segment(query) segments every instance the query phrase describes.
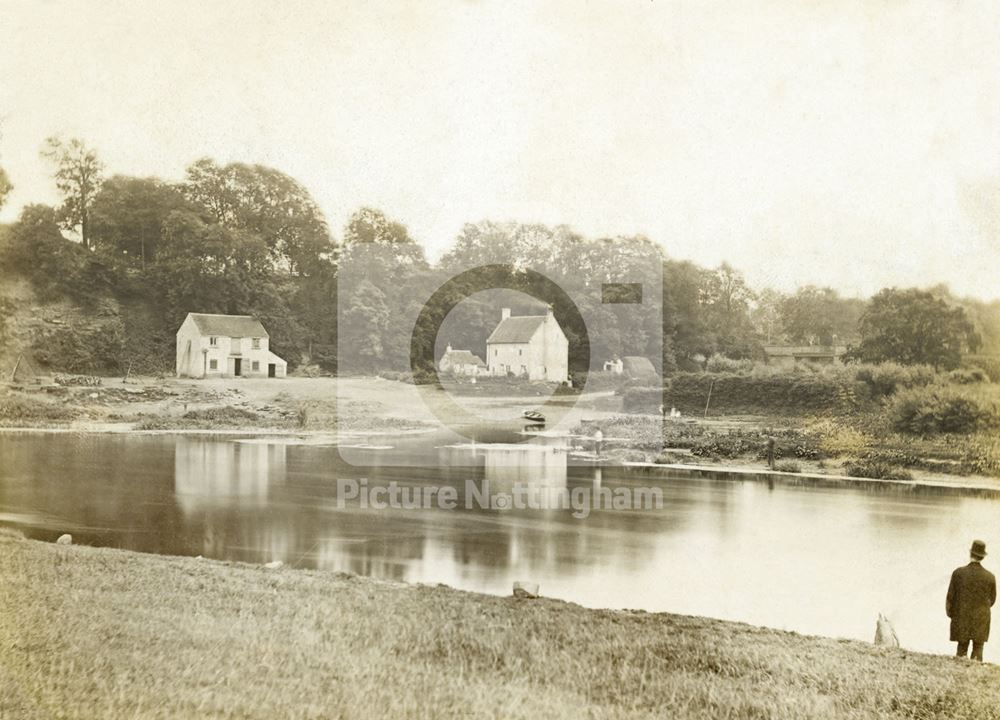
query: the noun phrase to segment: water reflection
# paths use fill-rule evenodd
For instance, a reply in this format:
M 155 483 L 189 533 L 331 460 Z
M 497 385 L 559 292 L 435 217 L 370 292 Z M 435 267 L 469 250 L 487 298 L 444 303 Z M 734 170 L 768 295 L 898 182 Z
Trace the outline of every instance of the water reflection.
M 951 490 L 873 484 L 818 487 L 790 482 L 680 480 L 633 469 L 589 467 L 568 462 L 564 439 L 539 438 L 517 445 L 501 434 L 478 437 L 474 443 L 450 446 L 435 437 L 394 437 L 392 450 L 359 450 L 371 463 L 365 469 L 343 463 L 335 448 L 197 437 L 0 434 L 0 522 L 19 526 L 30 536 L 51 541 L 62 532 L 72 532 L 76 541 L 153 552 L 256 562 L 282 560 L 292 566 L 346 571 L 412 582 L 441 582 L 472 590 L 507 594 L 514 579 L 540 582 L 543 593 L 601 607 L 632 607 L 720 617 L 820 634 L 869 639 L 877 612 L 889 614 L 906 647 L 945 652 L 949 650 L 941 600 L 951 569 L 961 563 L 972 535 L 1000 548 L 997 499 L 956 494 Z M 509 510 L 466 508 L 466 482 L 479 491 L 508 492 L 516 483 L 560 491 L 657 485 L 663 490 L 664 506 L 657 512 L 597 510 L 584 519 L 574 519 L 571 510 Z M 374 510 L 337 503 L 336 479 L 365 477 L 370 485 L 450 485 L 461 494 L 457 510 Z
M 186 515 L 212 507 L 224 507 L 246 509 L 265 506 L 268 501 L 268 491 L 271 483 L 282 481 L 286 472 L 287 445 L 252 442 L 220 442 L 211 440 L 180 438 L 175 446 L 174 461 L 175 491 L 179 505 Z

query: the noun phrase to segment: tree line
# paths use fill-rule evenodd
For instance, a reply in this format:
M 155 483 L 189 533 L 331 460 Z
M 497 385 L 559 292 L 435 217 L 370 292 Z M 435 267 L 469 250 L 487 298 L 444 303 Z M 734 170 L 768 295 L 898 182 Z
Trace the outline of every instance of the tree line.
M 843 297 L 831 288 L 808 286 L 791 293 L 752 289 L 738 270 L 725 263 L 713 269 L 666 256 L 661 246 L 645 236 L 585 238 L 568 227 L 484 221 L 464 226 L 437 263 L 431 263 L 405 226 L 375 208 L 361 208 L 352 215 L 338 240 L 306 188 L 283 172 L 265 166 L 200 159 L 189 165 L 180 183 L 152 177 L 108 176 L 97 152 L 78 139 L 50 138 L 41 149 L 63 201 L 61 206 L 27 205 L 14 223 L 2 229 L 0 256 L 4 271 L 28 278 L 43 301 L 67 298 L 89 307 L 114 299 L 126 317 L 122 354 L 146 352 L 148 363 L 169 371 L 175 331 L 188 311 L 258 315 L 271 333 L 271 347 L 294 366 L 305 363 L 337 370 L 338 308 L 343 319 L 338 332 L 353 371 L 408 371 L 414 346 L 439 356 L 444 335 L 456 346 L 482 353 L 502 303 L 518 313 L 537 311 L 538 302 L 524 299 L 538 289 L 525 269 L 534 269 L 561 286 L 594 324 L 586 334 L 564 321 L 574 359 L 590 354 L 590 369 L 615 356 L 643 355 L 667 371 L 701 369 L 714 354 L 736 359 L 760 358 L 764 347 L 773 344 L 849 345 L 853 357 L 867 361 L 889 360 L 953 368 L 970 352 L 1000 354 L 1000 300 L 989 303 L 955 297 L 945 288 L 886 288 L 868 300 Z M 423 326 L 410 338 L 424 301 L 463 269 L 506 267 L 504 278 L 477 277 L 452 292 L 469 296 L 452 311 L 434 338 Z M 662 315 L 631 305 L 603 302 L 600 280 L 639 277 L 662 289 Z M 495 279 L 527 294 L 510 291 L 475 292 Z M 559 300 L 552 309 L 561 320 L 571 317 L 572 309 Z M 0 205 L 12 184 L 0 167 Z

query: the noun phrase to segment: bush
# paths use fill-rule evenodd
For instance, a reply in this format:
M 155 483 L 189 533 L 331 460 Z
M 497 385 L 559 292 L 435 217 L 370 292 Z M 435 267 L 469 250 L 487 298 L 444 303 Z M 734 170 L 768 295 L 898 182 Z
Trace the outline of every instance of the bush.
M 13 395 L 0 396 L 0 424 L 14 424 L 25 421 L 37 422 L 42 421 L 70 421 L 76 416 L 76 412 L 71 408 L 64 405 L 39 398 L 22 397 Z
M 863 453 L 868 444 L 868 439 L 865 434 L 854 428 L 834 420 L 825 420 L 809 425 L 808 434 L 817 436 L 820 451 L 825 457 L 857 456 Z
M 959 369 L 951 371 L 947 376 L 948 381 L 956 384 L 965 385 L 989 382 L 989 378 L 984 370 L 980 368 L 974 368 L 972 369 Z
M 854 462 L 849 462 L 844 465 L 844 469 L 848 476 L 867 478 L 899 480 L 909 480 L 913 477 L 908 471 L 892 464 L 883 461 L 862 459 Z
M 780 472 L 797 473 L 801 472 L 801 466 L 797 463 L 793 461 L 784 461 L 775 463 L 774 469 Z
M 625 390 L 623 397 L 623 411 L 629 413 L 659 413 L 660 409 L 663 404 L 663 390 L 658 387 L 630 387 Z
M 751 360 L 747 359 L 732 359 L 717 353 L 711 356 L 707 362 L 705 370 L 710 373 L 719 373 L 748 374 L 754 370 L 755 363 Z
M 240 423 L 248 421 L 255 421 L 260 418 L 257 414 L 244 408 L 220 406 L 203 409 L 187 411 L 182 417 L 186 420 L 193 420 L 207 422 L 227 424 L 228 423 Z
M 860 364 L 852 366 L 855 370 L 855 378 L 869 386 L 872 397 L 888 397 L 900 390 L 929 385 L 935 380 L 935 372 L 933 368 L 927 365 L 904 365 L 892 362 L 885 362 L 876 364 Z
M 890 409 L 890 418 L 893 428 L 900 432 L 918 435 L 929 435 L 941 433 L 955 433 L 966 434 L 1000 425 L 1000 411 L 995 404 L 954 388 L 937 386 L 928 388 L 913 389 L 897 395 Z
M 1000 356 L 980 355 L 969 355 L 964 359 L 963 366 L 969 369 L 977 369 L 982 370 L 991 382 L 1000 383 Z

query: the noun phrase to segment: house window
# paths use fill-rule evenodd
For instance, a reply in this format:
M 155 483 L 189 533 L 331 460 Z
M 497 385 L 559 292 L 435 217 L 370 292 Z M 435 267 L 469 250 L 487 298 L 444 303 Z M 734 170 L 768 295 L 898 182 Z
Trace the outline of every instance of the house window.
M 260 338 L 254 337 L 256 338 L 252 338 L 252 348 L 255 349 L 260 349 L 261 345 L 260 344 Z M 253 368 L 256 369 L 258 368 Z
M 216 346 L 218 343 L 218 338 L 214 336 L 211 336 L 209 340 L 211 346 Z
M 209 369 L 212 370 L 217 370 L 218 366 L 218 361 L 215 359 L 213 359 L 209 361 Z
M 521 349 L 519 349 L 519 355 L 520 357 L 523 353 L 523 350 Z
M 498 355 L 498 349 L 495 349 L 494 352 L 494 356 L 497 357 Z
M 259 361 L 253 361 L 252 364 L 252 370 L 255 371 L 259 371 L 259 365 L 260 367 Z

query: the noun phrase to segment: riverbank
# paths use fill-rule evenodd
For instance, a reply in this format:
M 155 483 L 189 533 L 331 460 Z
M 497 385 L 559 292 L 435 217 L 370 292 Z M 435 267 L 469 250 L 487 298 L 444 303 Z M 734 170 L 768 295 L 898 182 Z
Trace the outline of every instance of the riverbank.
M 104 378 L 100 385 L 62 386 L 48 381 L 7 386 L 0 391 L 0 431 L 39 430 L 97 433 L 182 433 L 196 435 L 253 434 L 299 438 L 304 442 L 332 442 L 337 435 L 394 435 L 430 431 L 441 423 L 428 407 L 438 396 L 420 392 L 411 384 L 379 378 L 294 377 L 278 380 L 239 378 L 196 380 L 145 377 L 128 380 Z M 604 432 L 602 459 L 605 464 L 654 463 L 702 477 L 781 477 L 789 473 L 801 475 L 801 482 L 835 482 L 841 479 L 866 478 L 934 486 L 1000 490 L 1000 477 L 963 472 L 954 457 L 962 455 L 955 442 L 918 442 L 904 452 L 863 443 L 851 428 L 828 419 L 737 417 L 671 421 L 648 415 L 621 415 L 619 399 L 609 392 L 597 392 L 574 399 L 562 424 L 580 435 L 573 443 L 584 452 L 594 449 L 590 438 L 598 428 Z M 512 430 L 522 425 L 520 411 L 538 404 L 538 397 L 498 397 L 487 395 L 462 397 L 463 408 L 487 422 L 506 423 Z M 768 466 L 763 454 L 768 436 L 777 436 L 777 475 Z M 884 460 L 883 456 L 928 466 L 901 468 Z
M 472 594 L 448 588 L 390 583 L 350 575 L 148 555 L 107 549 L 39 543 L 1 532 L 0 642 L 4 671 L 0 676 L 0 716 L 25 718 L 332 717 L 680 718 L 765 717 L 798 718 L 990 718 L 1000 706 L 1000 668 L 995 666 L 694 617 L 587 609 L 555 600 L 520 600 Z

